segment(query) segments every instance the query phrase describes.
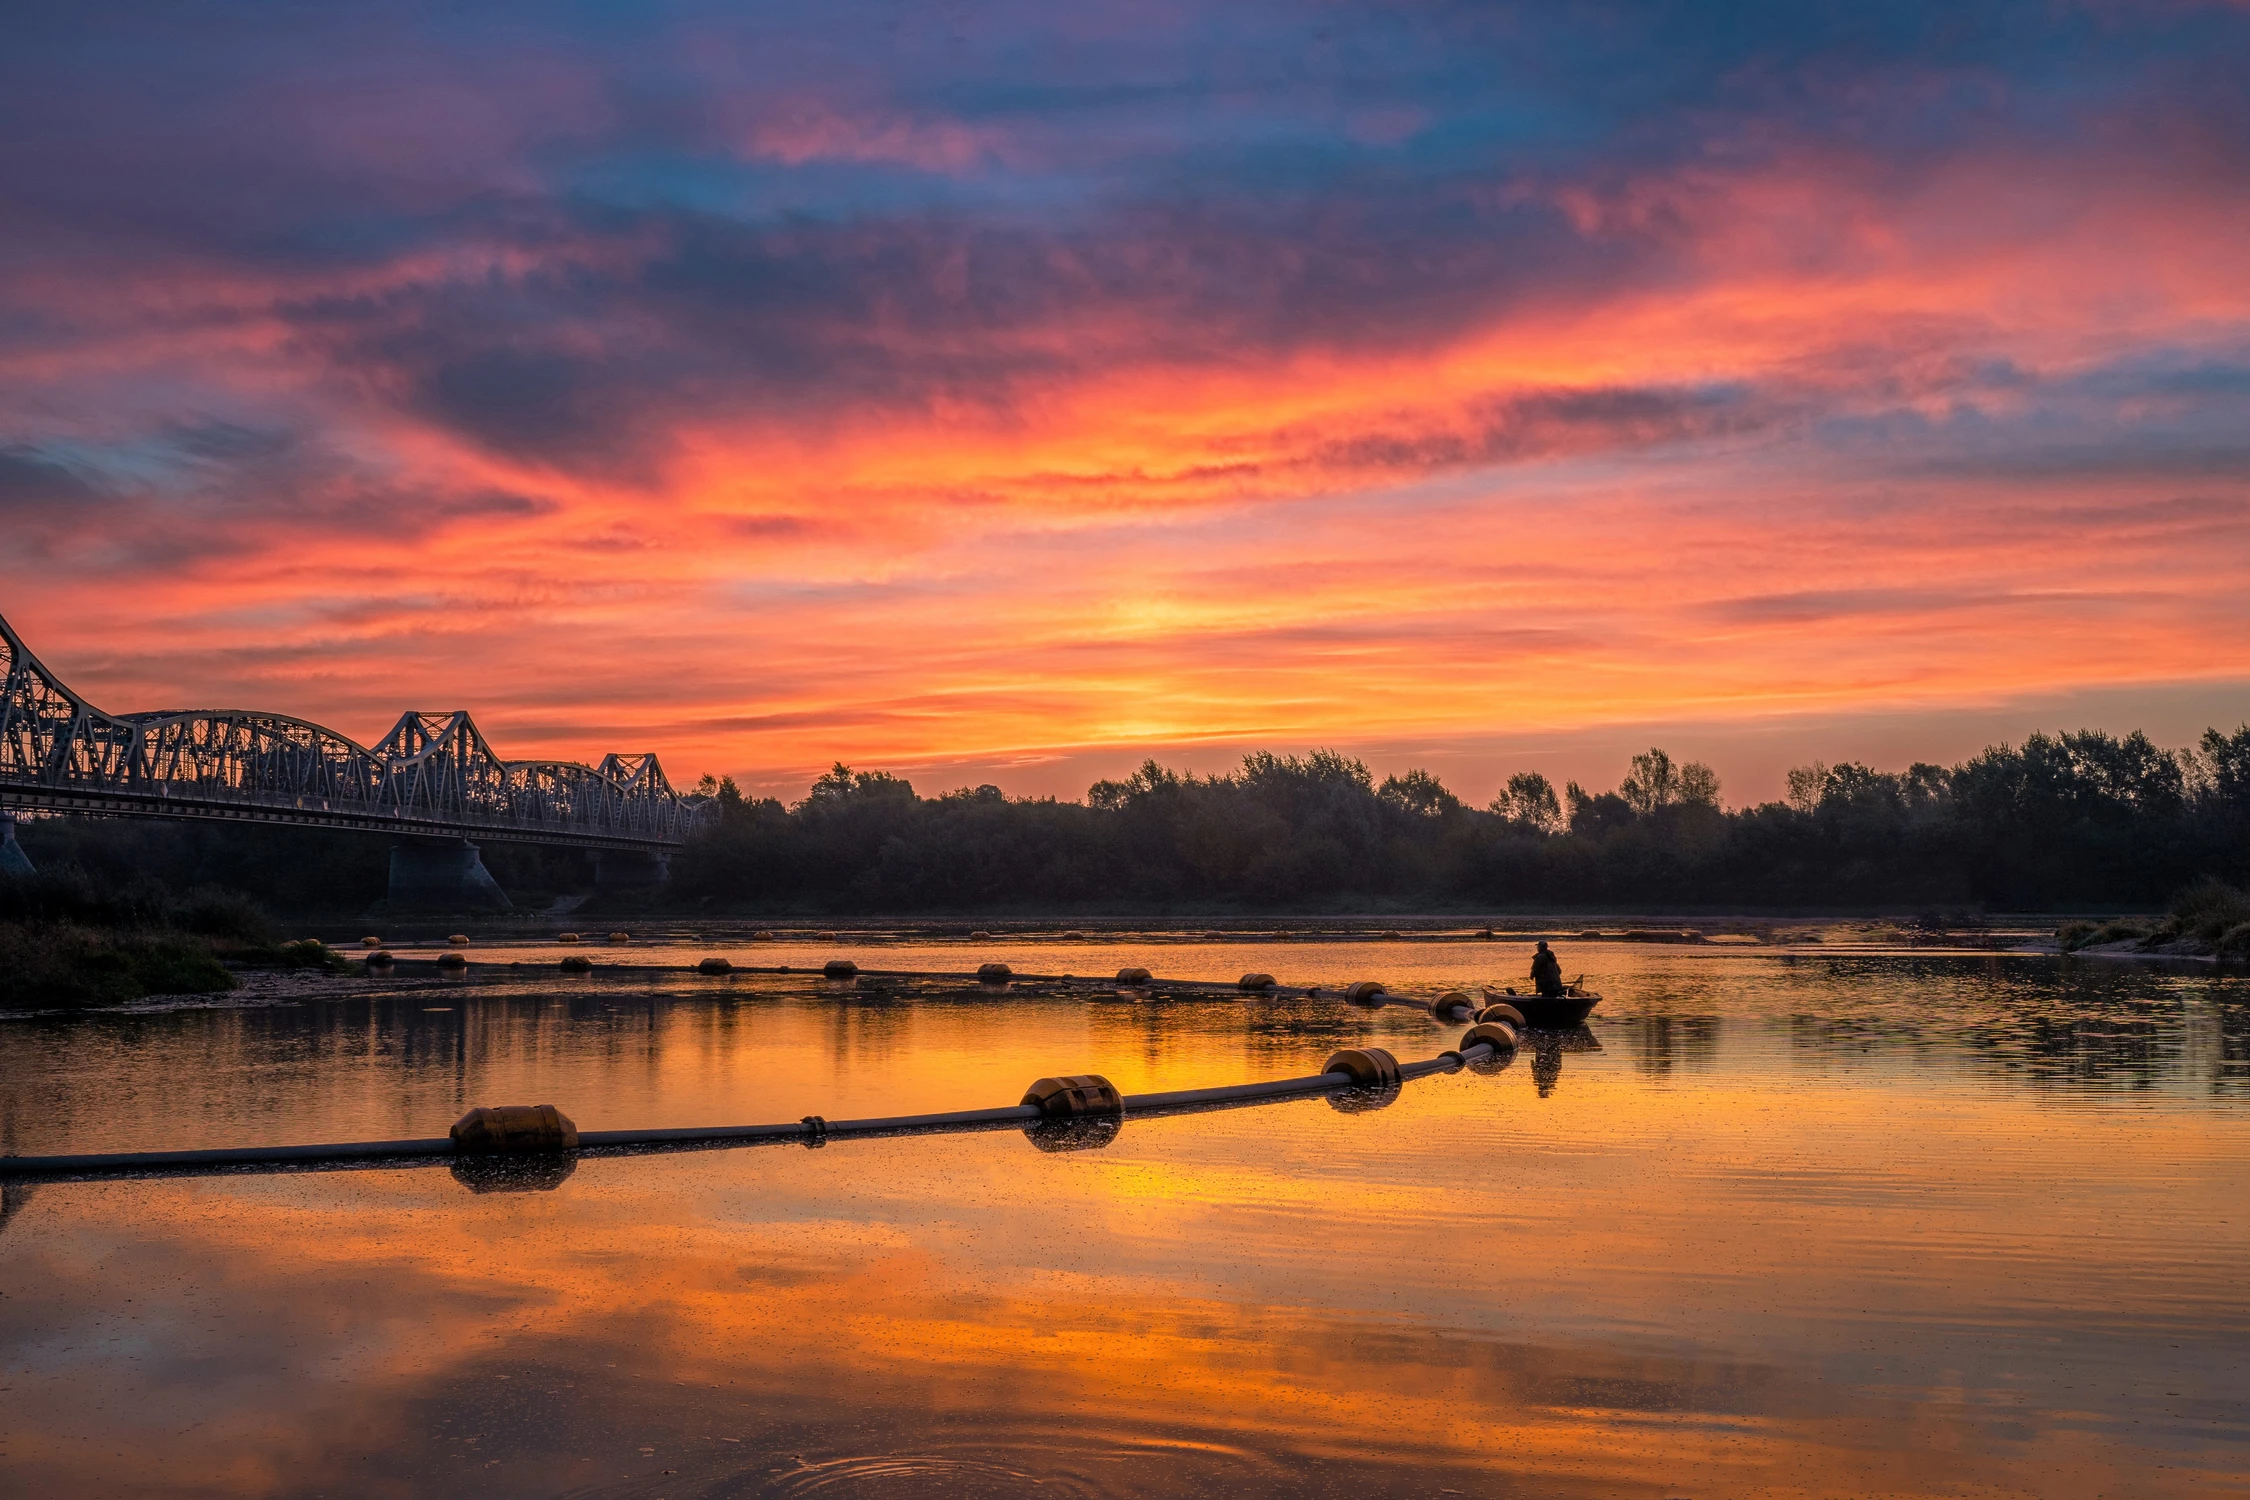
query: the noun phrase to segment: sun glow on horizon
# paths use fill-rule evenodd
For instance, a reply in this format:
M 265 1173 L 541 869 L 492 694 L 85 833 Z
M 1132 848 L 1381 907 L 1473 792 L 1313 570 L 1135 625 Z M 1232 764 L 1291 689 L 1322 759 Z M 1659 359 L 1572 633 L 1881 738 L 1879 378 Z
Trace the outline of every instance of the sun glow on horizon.
M 1631 39 L 1526 19 L 1513 47 L 1379 10 L 1331 17 L 1354 41 L 1341 87 L 1390 104 L 1338 113 L 1284 85 L 1228 96 L 1238 114 L 1113 98 L 1115 77 L 1163 78 L 1208 105 L 1204 63 L 1301 45 L 1300 19 L 1246 12 L 1212 35 L 1150 18 L 1083 57 L 1048 18 L 1001 16 L 968 50 L 859 49 L 849 18 L 773 19 L 788 77 L 743 54 L 714 74 L 659 22 L 643 64 L 675 88 L 677 116 L 629 126 L 612 55 L 557 20 L 536 66 L 481 24 L 344 46 L 316 20 L 277 36 L 307 128 L 276 133 L 268 105 L 216 102 L 279 64 L 176 20 L 141 23 L 204 65 L 160 137 L 129 60 L 80 97 L 36 72 L 68 30 L 27 37 L 7 109 L 60 141 L 52 159 L 0 165 L 13 245 L 0 264 L 0 607 L 67 678 L 106 703 L 245 702 L 362 728 L 410 703 L 462 703 L 524 755 L 618 742 L 775 787 L 830 762 L 1122 768 L 1145 749 L 1303 745 L 1470 747 L 1670 724 L 1747 745 L 1771 723 L 1935 714 L 1988 724 L 1997 706 L 2206 689 L 2212 723 L 2250 713 L 2250 279 L 2250 191 L 2215 132 L 2232 85 L 2206 66 L 2250 22 L 2190 6 L 2173 33 L 2049 17 L 2053 67 L 1996 96 L 1982 55 L 1884 59 L 1802 17 L 1768 42 L 1831 90 L 1775 90 L 1715 37 L 1666 65 Z M 1044 108 L 1024 110 L 1011 36 L 1059 49 Z M 1593 47 L 1617 84 L 1596 98 L 1527 57 Z M 397 112 L 400 81 L 456 140 L 444 153 Z M 456 64 L 491 80 L 474 98 L 436 80 Z

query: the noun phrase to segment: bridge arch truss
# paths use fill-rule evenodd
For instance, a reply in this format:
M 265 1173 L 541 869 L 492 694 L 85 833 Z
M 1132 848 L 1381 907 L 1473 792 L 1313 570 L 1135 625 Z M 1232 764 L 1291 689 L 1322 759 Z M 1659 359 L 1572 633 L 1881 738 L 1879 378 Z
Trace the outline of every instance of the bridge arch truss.
M 561 761 L 506 761 L 494 752 L 467 712 L 408 712 L 371 748 L 313 722 L 273 713 L 222 708 L 114 715 L 95 708 L 47 669 L 0 617 L 0 807 L 285 823 L 427 836 L 655 852 L 677 848 L 714 810 L 708 798 L 676 792 L 653 753 L 607 755 L 597 766 Z

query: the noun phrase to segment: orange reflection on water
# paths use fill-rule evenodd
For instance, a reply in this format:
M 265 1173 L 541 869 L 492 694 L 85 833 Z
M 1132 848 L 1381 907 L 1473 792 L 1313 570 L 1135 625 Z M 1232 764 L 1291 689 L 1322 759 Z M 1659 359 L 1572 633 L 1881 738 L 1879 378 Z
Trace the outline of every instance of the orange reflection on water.
M 2233 1038 L 2222 989 L 2079 994 L 2082 1018 L 2131 997 L 2157 1029 L 2117 1095 L 1984 1071 L 1998 1029 L 2062 1002 L 2052 984 L 1930 964 L 1894 992 L 1860 966 L 1627 956 L 1640 1005 L 1624 1001 L 1542 1097 L 1529 1066 L 1422 1081 L 1383 1111 L 1346 1115 L 1321 1102 L 1130 1123 L 1105 1149 L 1049 1155 L 1013 1133 L 587 1160 L 542 1192 L 470 1192 L 444 1168 L 35 1189 L 0 1234 L 1 1452 L 26 1493 L 1013 1493 L 1723 1494 L 2194 1493 L 2250 1480 L 2237 1270 L 2250 1246 L 2250 1122 L 2198 1037 Z M 944 1047 L 868 1046 L 880 1020 L 774 1001 L 722 1026 L 703 1000 L 663 1005 L 648 1045 L 589 1048 L 572 1098 L 654 1073 L 691 1092 L 750 1070 L 912 1095 L 937 1057 L 1042 1055 L 1167 1081 L 1290 1048 L 1268 1013 L 1235 1004 L 1147 1015 L 1007 1001 L 891 1018 Z M 1960 1028 L 1870 1048 L 1866 1021 L 1899 1022 L 1906 990 L 1947 997 Z M 196 1040 L 193 1019 L 140 1035 L 146 1063 Z M 455 1065 L 432 1047 L 427 1064 L 369 1063 L 360 1083 Z M 507 1008 L 476 1018 L 509 1055 Z M 559 1036 L 527 1013 L 515 1038 Z

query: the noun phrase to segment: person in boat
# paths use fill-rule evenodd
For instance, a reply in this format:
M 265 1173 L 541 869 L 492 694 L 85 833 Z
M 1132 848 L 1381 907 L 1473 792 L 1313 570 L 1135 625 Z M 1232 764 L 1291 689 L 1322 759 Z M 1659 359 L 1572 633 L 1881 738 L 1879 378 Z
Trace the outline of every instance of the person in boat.
M 1561 997 L 1565 992 L 1559 961 L 1543 939 L 1537 945 L 1537 949 L 1531 964 L 1530 975 L 1536 995 L 1543 997 Z

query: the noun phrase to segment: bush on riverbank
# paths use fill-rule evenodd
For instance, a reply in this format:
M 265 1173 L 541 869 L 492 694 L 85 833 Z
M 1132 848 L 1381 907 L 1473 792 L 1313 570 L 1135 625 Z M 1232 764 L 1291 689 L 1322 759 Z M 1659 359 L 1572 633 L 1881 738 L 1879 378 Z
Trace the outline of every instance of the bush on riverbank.
M 2221 957 L 2250 959 L 2250 893 L 2214 879 L 2204 879 L 2181 895 L 2164 927 L 2151 938 L 2155 942 L 2184 939 L 2204 945 Z
M 316 939 L 305 939 L 273 944 L 264 944 L 253 946 L 217 945 L 218 954 L 227 962 L 240 967 L 295 970 L 318 969 L 333 973 L 346 973 L 353 967 L 346 958 Z
M 2125 919 L 2101 923 L 2078 921 L 2063 925 L 2055 935 L 2064 952 L 2131 941 L 2144 951 L 2201 952 L 2229 959 L 2250 959 L 2250 893 L 2208 876 L 2177 896 L 2170 913 L 2159 922 Z
M 225 961 L 256 967 L 343 969 L 344 961 L 316 941 L 279 943 L 265 914 L 241 894 L 207 887 L 176 894 L 149 880 L 104 885 L 73 866 L 29 875 L 0 877 L 0 1006 L 15 1008 L 108 1004 L 154 994 L 219 992 L 239 985 Z
M 0 922 L 0 1008 L 72 1007 L 120 1003 L 152 994 L 214 993 L 235 988 L 239 983 L 201 938 L 164 932 L 99 930 L 65 922 Z
M 2173 906 L 2172 919 L 2178 930 L 2203 940 L 2216 943 L 2230 931 L 2250 922 L 2250 894 L 2215 879 L 2205 879 L 2186 891 Z
M 2063 951 L 2068 952 L 2120 942 L 2147 939 L 2152 931 L 2150 923 L 2137 921 L 2113 921 L 2101 923 L 2081 920 L 2066 924 L 2057 931 L 2057 939 Z

